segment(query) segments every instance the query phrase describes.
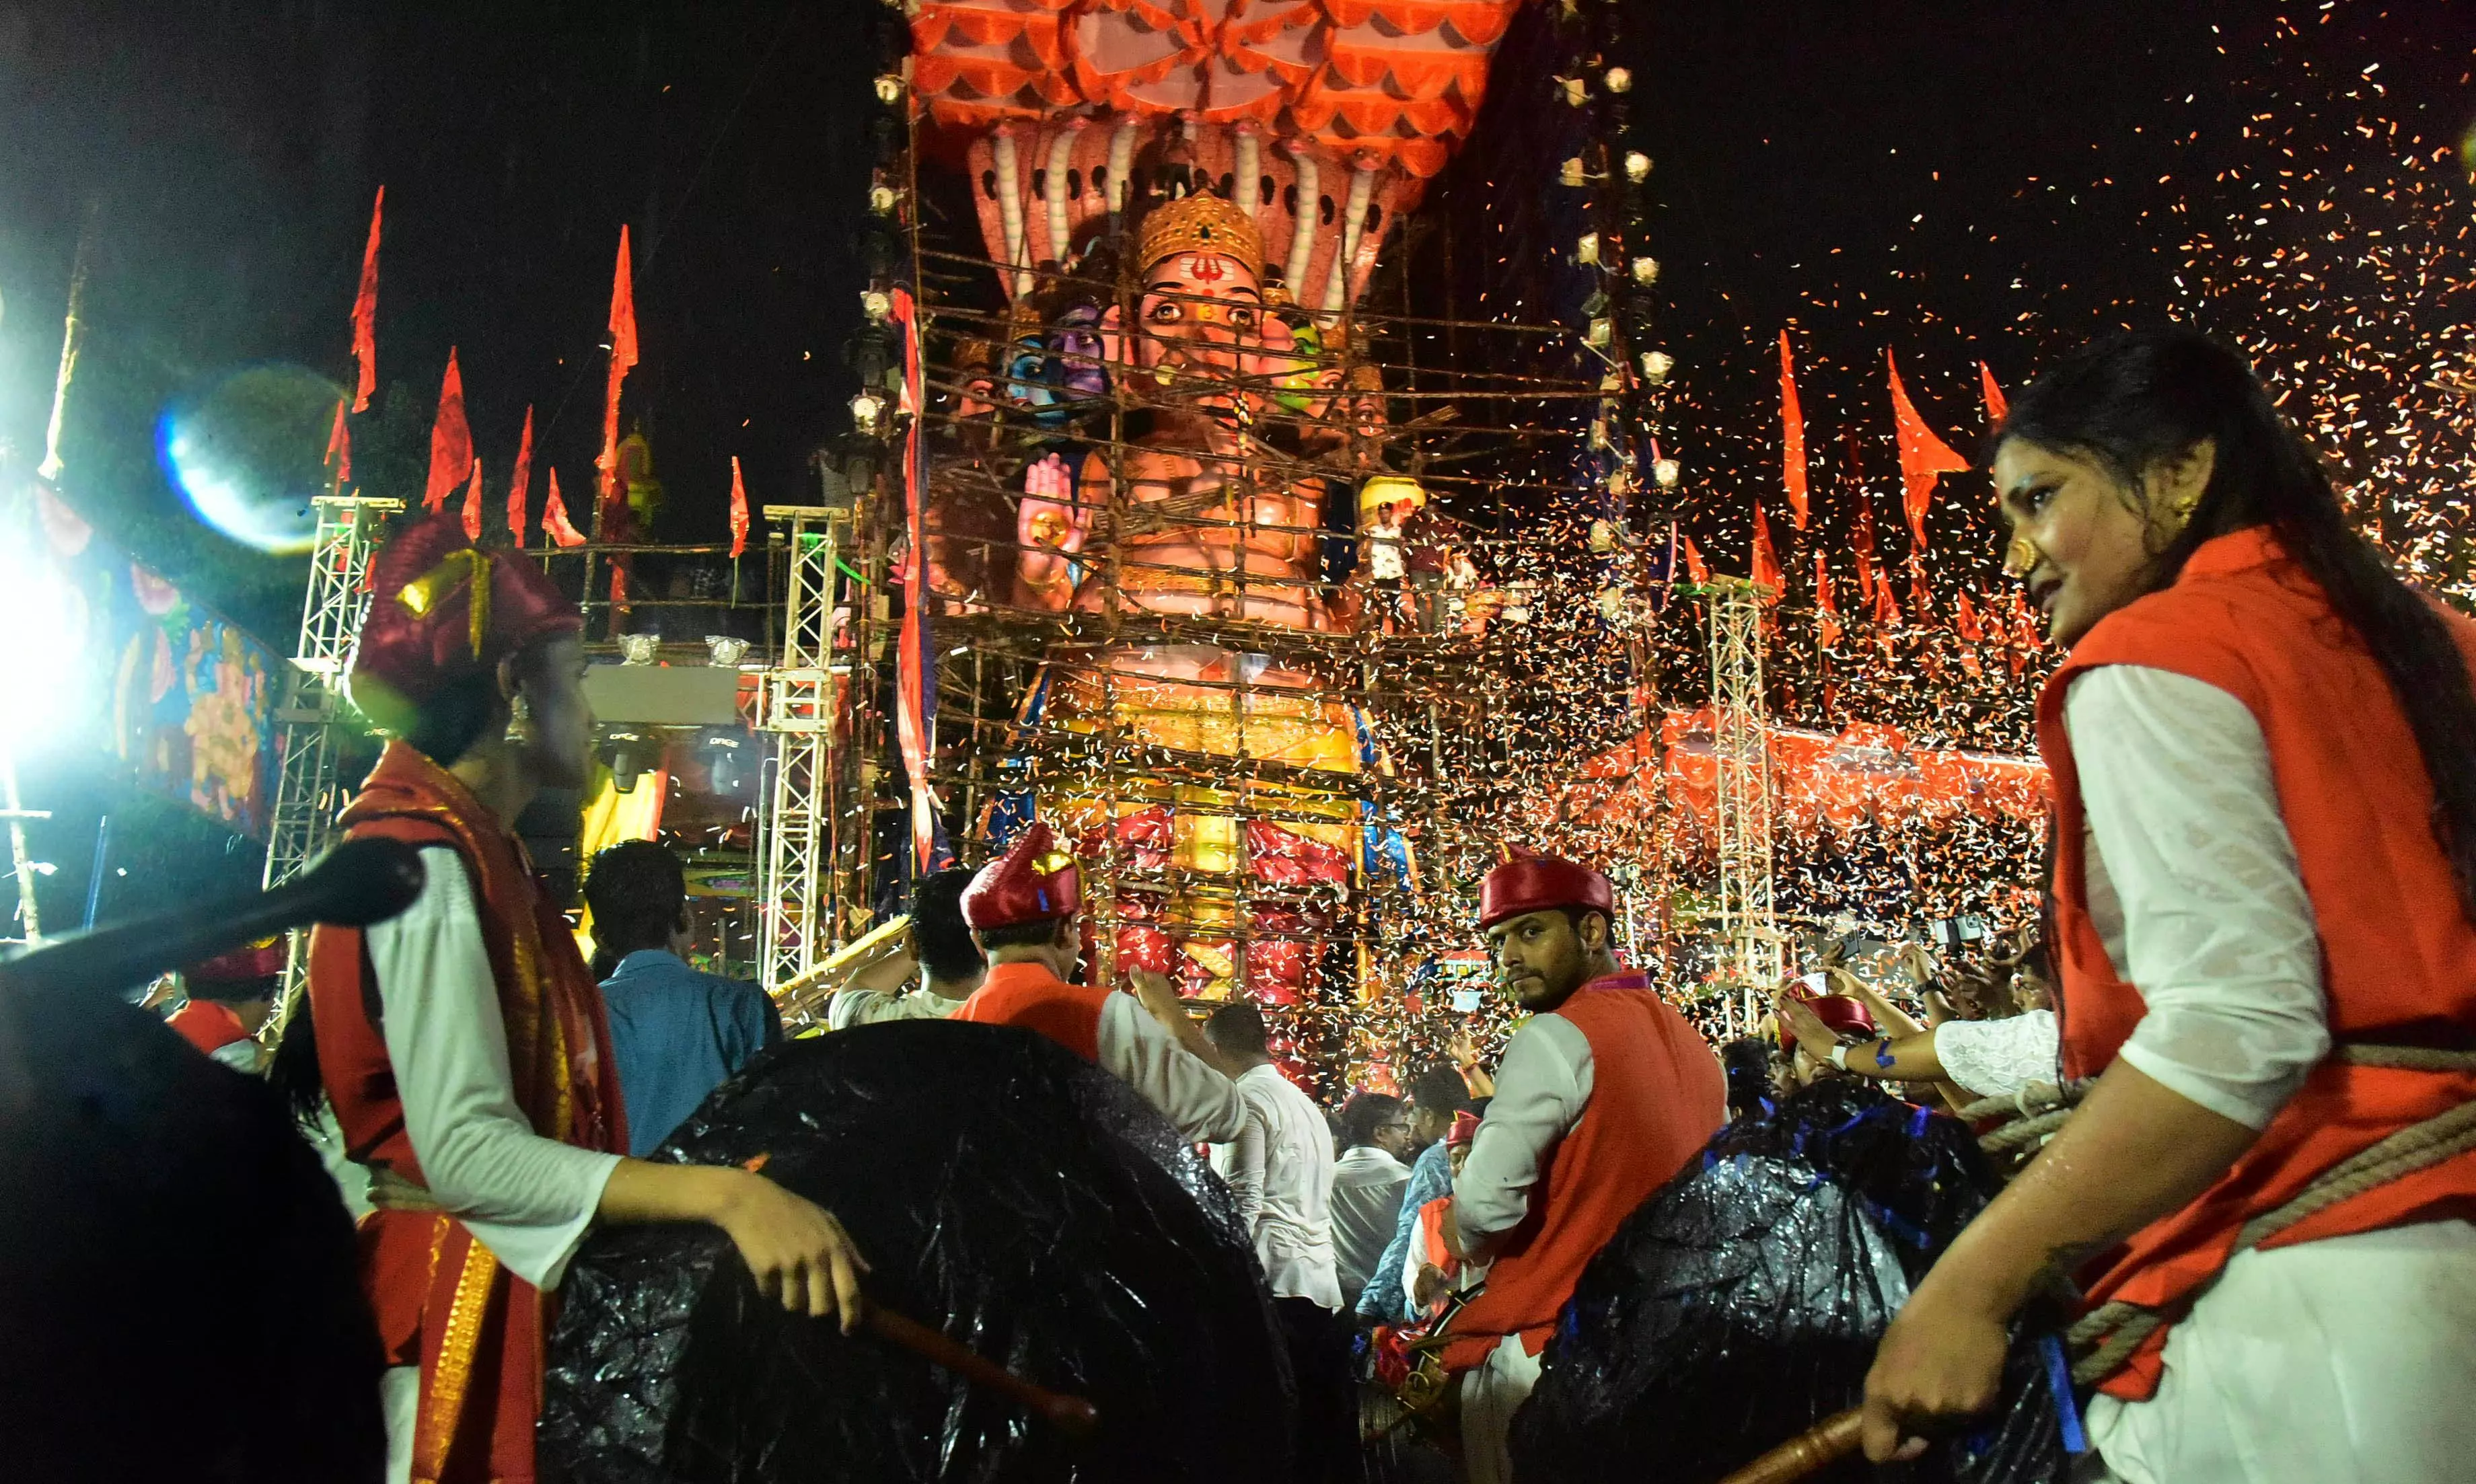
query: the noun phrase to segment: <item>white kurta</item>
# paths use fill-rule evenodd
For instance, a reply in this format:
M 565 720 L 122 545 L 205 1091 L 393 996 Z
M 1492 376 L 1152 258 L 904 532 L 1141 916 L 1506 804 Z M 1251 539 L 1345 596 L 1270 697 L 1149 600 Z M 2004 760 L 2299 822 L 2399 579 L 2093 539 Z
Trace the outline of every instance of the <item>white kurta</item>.
M 1532 1017 L 1508 1039 L 1496 1077 L 1496 1091 L 1453 1187 L 1455 1216 L 1466 1243 L 1477 1244 L 1514 1229 L 1528 1214 L 1530 1196 L 1552 1150 L 1580 1120 L 1594 1087 L 1594 1063 L 1589 1041 L 1577 1025 L 1551 1011 Z
M 1211 1165 L 1228 1184 L 1275 1297 L 1306 1298 L 1330 1311 L 1342 1308 L 1326 1198 L 1332 1175 L 1331 1138 L 1320 1108 L 1273 1066 L 1261 1063 L 1234 1080 L 1245 1108 L 1241 1127 L 1231 1142 L 1214 1145 Z
M 1184 1048 L 1130 995 L 1113 992 L 1102 1004 L 1096 1032 L 1098 1066 L 1126 1081 L 1162 1112 L 1190 1143 L 1218 1143 L 1238 1140 L 1247 1125 L 1248 1105 L 1238 1085 Z
M 2092 915 L 2117 973 L 2141 990 L 2147 1010 L 2119 1054 L 2149 1076 L 2196 1103 L 2254 1128 L 2264 1127 L 2330 1048 L 2317 935 L 2257 720 L 2235 697 L 2186 676 L 2118 665 L 2087 672 L 2073 682 L 2065 706 L 2089 828 L 2087 880 Z M 2092 1400 L 2088 1430 L 2113 1477 L 2126 1484 L 2398 1484 L 2476 1477 L 2476 1410 L 2465 1403 L 2476 1366 L 2476 1226 L 2444 1221 L 2239 1255 L 2168 1337 L 2161 1388 L 2148 1401 Z
M 1395 1234 L 1411 1170 L 1380 1147 L 1362 1144 L 1346 1150 L 1332 1168 L 1332 1180 L 1327 1200 L 1339 1282 L 1345 1301 L 1353 1311 Z
M 910 1020 L 945 1019 L 958 1009 L 965 1001 L 939 996 L 921 987 L 903 994 L 861 988 L 839 990 L 829 998 L 827 1017 L 828 1030 L 840 1031 L 856 1026 Z
M 555 1289 L 581 1243 L 620 1156 L 574 1148 L 537 1135 L 515 1101 L 503 1021 L 470 879 L 458 853 L 433 846 L 420 852 L 427 875 L 422 893 L 404 914 L 367 929 L 365 941 L 378 984 L 383 1033 L 410 1141 L 429 1189 L 509 1272 L 544 1290 Z M 389 1479 L 408 1479 L 419 1372 L 412 1366 L 389 1370 L 382 1385 L 389 1432 Z
M 1934 1051 L 1948 1079 L 1980 1098 L 2010 1097 L 2036 1083 L 2059 1083 L 2059 1025 L 2052 1010 L 2033 1010 L 2018 1015 L 1990 1021 L 1945 1021 L 1933 1031 Z

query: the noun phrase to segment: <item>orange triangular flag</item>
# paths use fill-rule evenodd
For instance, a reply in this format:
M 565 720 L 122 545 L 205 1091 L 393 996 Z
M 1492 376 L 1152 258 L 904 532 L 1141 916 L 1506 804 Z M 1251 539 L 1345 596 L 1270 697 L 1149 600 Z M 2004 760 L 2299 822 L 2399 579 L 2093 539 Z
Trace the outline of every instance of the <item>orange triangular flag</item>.
M 478 542 L 483 531 L 482 502 L 483 465 L 478 457 L 473 459 L 470 482 L 465 491 L 461 513 L 463 531 L 468 540 Z
M 1765 514 L 1757 503 L 1754 509 L 1750 579 L 1760 590 L 1760 601 L 1769 604 L 1777 600 L 1784 586 L 1782 576 Z
M 628 371 L 639 361 L 629 229 L 623 224 L 620 235 L 607 326 L 611 337 L 602 450 L 596 461 L 599 472 L 599 499 L 607 503 L 616 497 L 621 390 Z
M 465 482 L 473 465 L 473 449 L 465 412 L 463 385 L 455 346 L 451 348 L 432 436 L 430 468 L 424 497 L 425 508 L 433 514 L 441 510 L 448 495 Z
M 334 469 L 334 487 L 339 489 L 351 480 L 351 449 L 349 429 L 346 416 L 347 399 L 339 397 L 325 455 L 325 462 Z
M 1984 627 L 1965 587 L 1957 595 L 1953 606 L 1955 630 L 1963 639 L 1972 643 L 1981 642 L 1985 636 Z
M 1909 559 L 1908 566 L 1911 579 L 1911 620 L 1918 623 L 1930 623 L 1931 600 L 1921 558 L 1913 553 Z
M 1981 375 L 1981 391 L 1990 429 L 1998 426 L 2008 414 L 2008 402 L 1986 362 L 1981 360 L 1979 367 Z
M 358 383 L 352 409 L 356 413 L 367 411 L 376 384 L 375 323 L 384 190 L 383 184 L 376 194 L 355 304 L 352 310 L 353 353 L 358 363 Z
M 508 528 L 512 540 L 519 549 L 524 545 L 528 521 L 529 487 L 533 437 L 533 410 L 530 404 L 527 408 L 506 508 Z
M 1843 629 L 1838 615 L 1825 554 L 1818 549 L 1815 554 L 1815 574 L 1818 644 L 1823 649 L 1835 648 L 1842 638 Z
M 560 493 L 557 475 L 554 465 L 548 472 L 546 500 L 542 519 L 543 528 L 557 545 L 566 549 L 585 544 L 587 538 L 573 527 Z
M 1707 584 L 1710 580 L 1710 573 L 1706 563 L 1691 536 L 1683 536 L 1683 552 L 1688 572 L 1692 582 L 1697 585 Z
M 1904 508 L 1919 551 L 1927 547 L 1925 520 L 1939 475 L 1968 469 L 1968 463 L 1929 430 L 1908 397 L 1897 372 L 1895 357 L 1887 349 L 1898 454 L 1902 476 Z
M 733 456 L 731 459 L 732 477 L 730 510 L 730 528 L 732 533 L 732 543 L 730 555 L 734 559 L 743 556 L 750 528 L 750 513 L 739 457 Z
M 1879 574 L 1873 583 L 1873 618 L 1878 629 L 1887 631 L 1901 627 L 1903 620 L 1893 591 L 1893 583 L 1888 574 Z
M 1801 408 L 1794 378 L 1791 346 L 1787 331 L 1781 331 L 1779 339 L 1782 409 L 1784 481 L 1796 530 L 1805 530 L 1809 517 L 1808 473 Z

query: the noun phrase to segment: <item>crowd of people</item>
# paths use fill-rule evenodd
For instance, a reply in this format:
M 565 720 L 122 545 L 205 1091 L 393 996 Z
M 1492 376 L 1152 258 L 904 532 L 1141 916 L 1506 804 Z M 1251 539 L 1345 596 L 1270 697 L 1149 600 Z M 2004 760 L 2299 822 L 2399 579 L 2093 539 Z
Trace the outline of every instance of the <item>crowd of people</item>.
M 2476 1436 L 2464 1397 L 2476 1365 L 2476 1161 L 2462 1115 L 2476 1096 L 2476 627 L 2418 595 L 2347 525 L 2328 480 L 2239 356 L 2193 333 L 2117 336 L 2065 358 L 2016 400 L 1993 446 L 2011 568 L 2068 655 L 2039 709 L 2056 804 L 2048 920 L 1973 965 L 1906 960 L 1921 1017 L 1830 955 L 1781 992 L 1765 1038 L 1721 1052 L 1615 950 L 1610 881 L 1583 863 L 1513 850 L 1481 882 L 1473 928 L 1524 1019 L 1481 1079 L 1444 1064 L 1326 1112 L 1280 1073 L 1253 1003 L 1188 1004 L 1164 976 L 1084 980 L 1081 871 L 1045 823 L 1032 822 L 987 866 L 917 881 L 908 921 L 841 965 L 826 1033 L 923 1018 L 1021 1028 L 1118 1077 L 1209 1157 L 1255 1252 L 1297 1383 L 1300 1478 L 1361 1476 L 1360 1393 L 1375 1375 L 1445 1402 L 1432 1435 L 1473 1484 L 1512 1477 L 1514 1417 L 1556 1361 L 1560 1317 L 1591 1259 L 1727 1125 L 1828 1078 L 1895 1085 L 1923 1120 L 2045 1083 L 2085 1089 L 2077 1110 L 1938 1259 L 1883 1334 L 1865 1386 L 1861 1444 L 1874 1461 L 1914 1457 L 1993 1405 L 2015 1324 L 2035 1300 L 2084 1310 L 2107 1364 L 2087 1367 L 2085 1476 L 2130 1483 L 2464 1478 Z M 360 1275 L 382 1346 L 391 1477 L 532 1479 L 547 1296 L 595 1224 L 704 1221 L 725 1232 L 761 1291 L 789 1310 L 854 1324 L 871 1262 L 832 1215 L 755 1172 L 645 1158 L 781 1029 L 762 994 L 690 968 L 679 864 L 654 844 L 606 851 L 583 888 L 604 964 L 597 983 L 510 831 L 536 790 L 582 783 L 591 743 L 577 611 L 528 562 L 493 558 L 434 519 L 382 551 L 351 677 L 355 698 L 394 738 L 344 819 L 349 834 L 408 841 L 429 867 L 413 907 L 368 929 L 320 928 L 275 1072 L 324 1110 L 339 1158 L 369 1173 Z M 249 1073 L 278 963 L 264 950 L 193 970 L 174 1026 L 202 1052 Z

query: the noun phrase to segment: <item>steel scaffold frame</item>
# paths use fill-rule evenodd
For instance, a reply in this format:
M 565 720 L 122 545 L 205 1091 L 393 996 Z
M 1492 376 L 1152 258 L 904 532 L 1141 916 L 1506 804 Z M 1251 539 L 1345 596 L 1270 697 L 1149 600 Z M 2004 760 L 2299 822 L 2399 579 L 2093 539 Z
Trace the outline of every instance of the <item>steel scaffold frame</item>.
M 1763 666 L 1762 603 L 1766 590 L 1744 579 L 1715 578 L 1706 587 L 1718 804 L 1718 878 L 1721 926 L 1732 948 L 1731 971 L 1740 990 L 1731 1011 L 1731 1033 L 1739 1033 L 1758 1020 L 1757 994 L 1767 995 L 1783 976 L 1782 945 L 1774 915 L 1770 791 Z
M 315 525 L 301 627 L 277 716 L 281 729 L 277 787 L 269 813 L 268 846 L 261 884 L 271 888 L 298 873 L 332 842 L 343 802 L 338 768 L 338 739 L 343 705 L 339 681 L 367 603 L 364 586 L 378 522 L 404 507 L 400 500 L 328 493 L 312 498 Z M 285 988 L 299 978 L 307 933 L 292 933 Z
M 778 739 L 766 822 L 758 962 L 761 986 L 769 993 L 814 966 L 820 947 L 833 942 L 837 903 L 833 880 L 836 666 L 832 658 L 834 579 L 846 512 L 820 507 L 767 506 L 766 520 L 788 525 L 789 558 L 780 663 L 762 674 L 762 728 Z

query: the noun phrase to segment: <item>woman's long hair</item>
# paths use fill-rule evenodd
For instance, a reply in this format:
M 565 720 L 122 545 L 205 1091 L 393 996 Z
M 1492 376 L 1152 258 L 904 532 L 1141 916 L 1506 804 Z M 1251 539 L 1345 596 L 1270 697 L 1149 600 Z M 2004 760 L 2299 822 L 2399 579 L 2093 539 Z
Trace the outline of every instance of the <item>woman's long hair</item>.
M 2113 335 L 2078 348 L 2042 375 L 2015 400 L 1991 443 L 2016 438 L 2095 462 L 2145 503 L 2145 471 L 2209 438 L 2216 447 L 2215 467 L 2190 521 L 2154 559 L 2145 590 L 2171 584 L 2195 548 L 2215 536 L 2252 527 L 2268 526 L 2281 548 L 2324 593 L 2332 609 L 2378 663 L 2413 732 L 2435 791 L 2433 833 L 2455 874 L 2463 911 L 2476 923 L 2476 699 L 2466 660 L 2434 604 L 2396 576 L 2381 551 L 2353 530 L 2320 461 L 2278 410 L 2242 355 L 2196 331 L 2180 327 Z

